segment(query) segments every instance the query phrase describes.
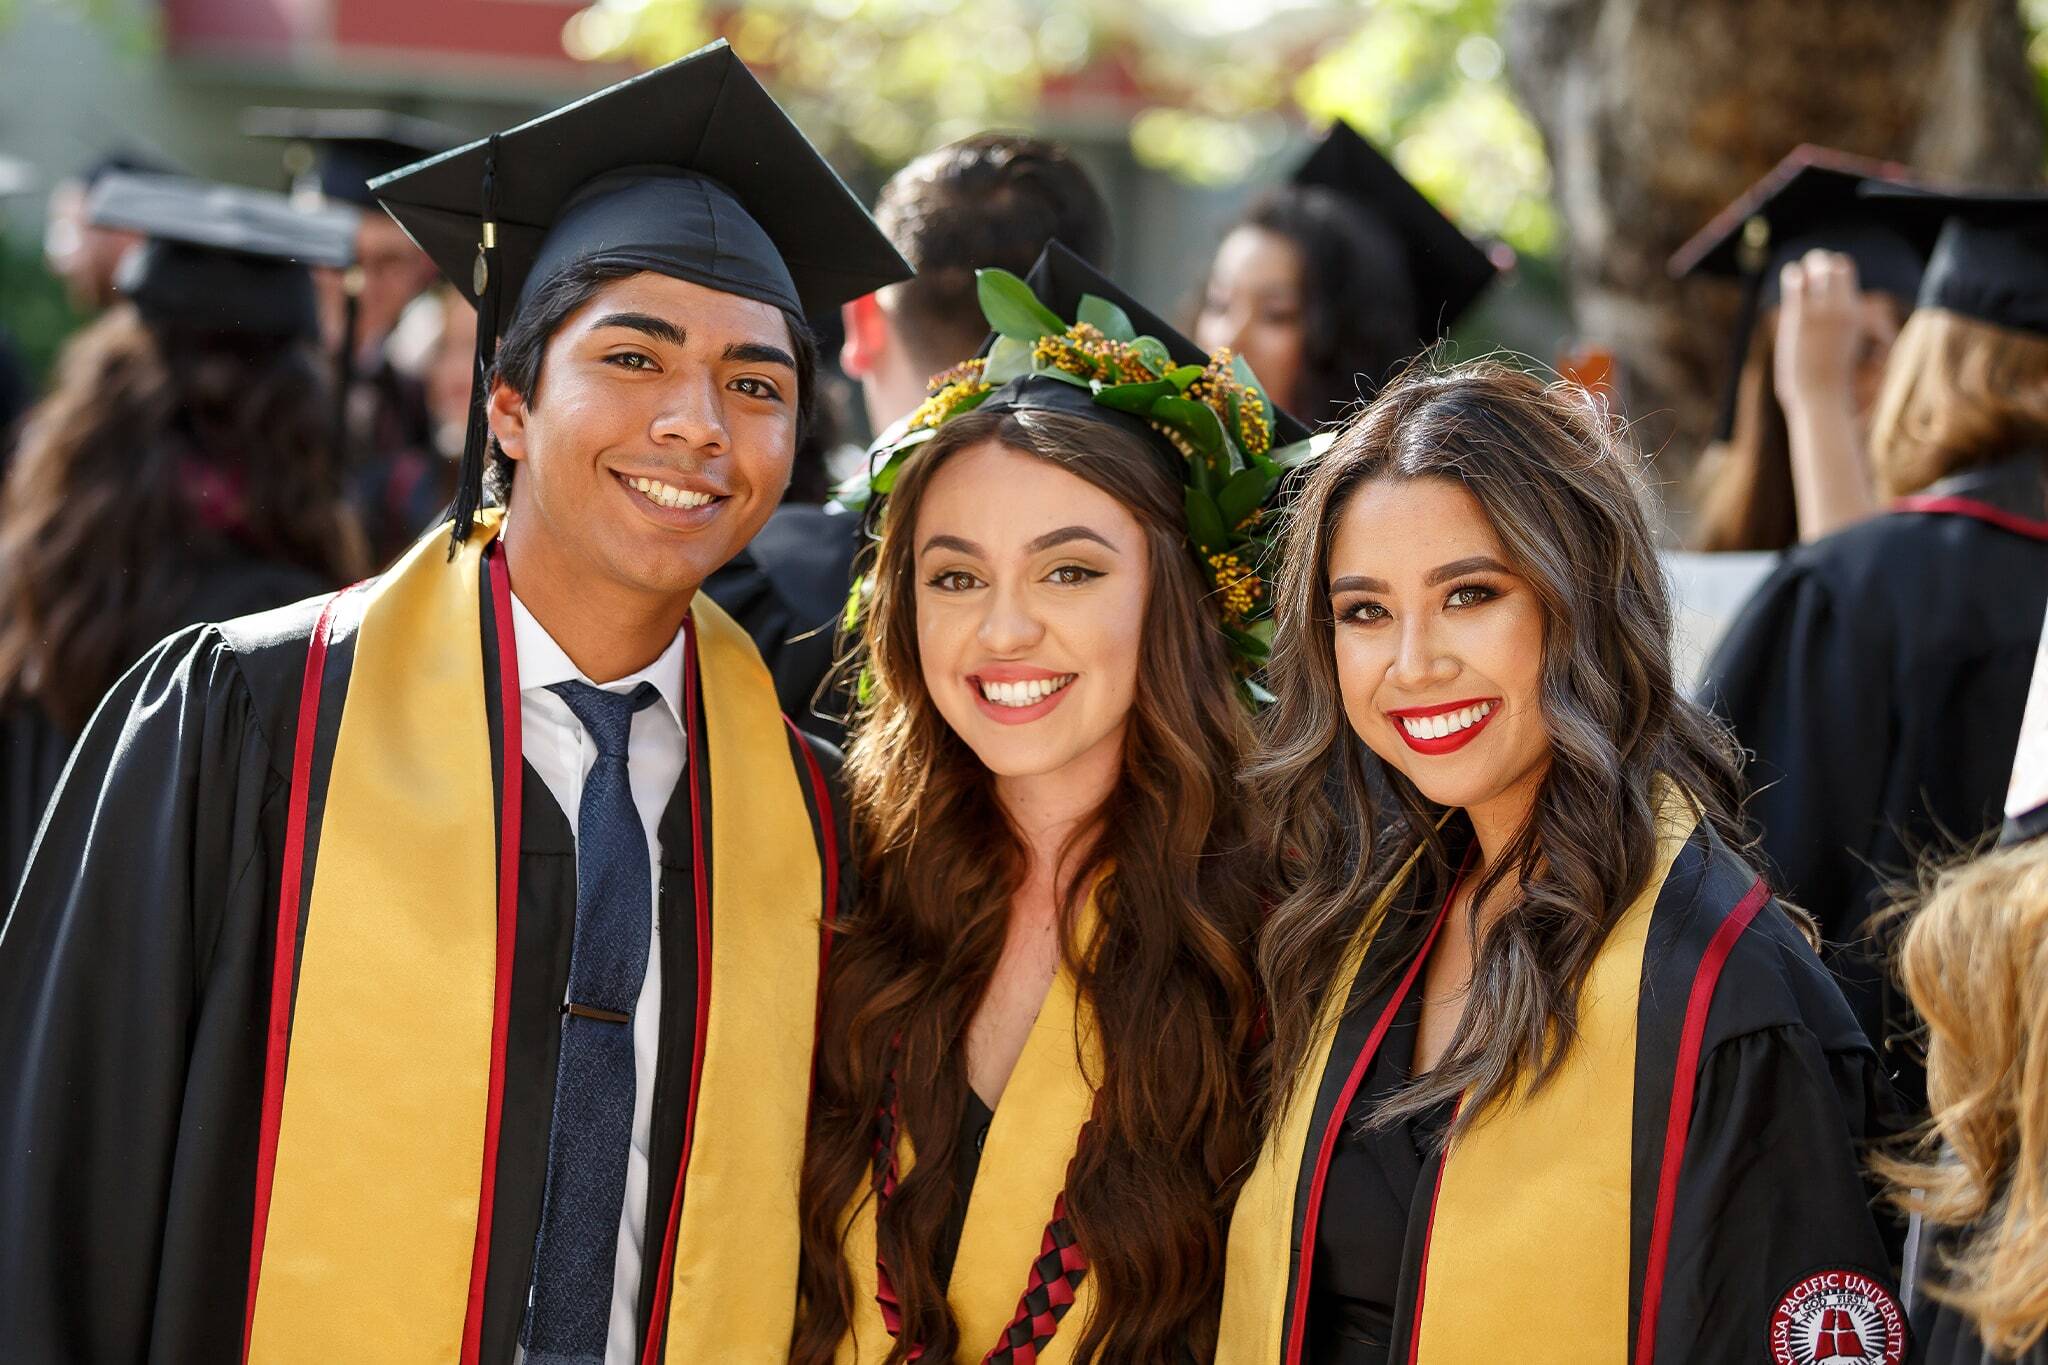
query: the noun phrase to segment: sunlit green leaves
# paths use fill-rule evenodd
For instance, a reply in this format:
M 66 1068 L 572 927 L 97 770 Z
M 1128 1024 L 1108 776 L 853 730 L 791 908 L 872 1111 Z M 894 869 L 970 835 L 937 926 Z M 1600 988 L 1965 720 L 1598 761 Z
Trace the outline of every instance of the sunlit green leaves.
M 1097 327 L 1109 340 L 1128 343 L 1136 340 L 1137 334 L 1127 314 L 1115 303 L 1092 294 L 1084 294 L 1079 302 L 1077 322 Z
M 998 334 L 1027 344 L 1049 335 L 1057 335 L 1065 331 L 1066 325 L 1039 301 L 1024 281 L 1006 270 L 984 269 L 976 272 L 978 298 L 984 315 Z

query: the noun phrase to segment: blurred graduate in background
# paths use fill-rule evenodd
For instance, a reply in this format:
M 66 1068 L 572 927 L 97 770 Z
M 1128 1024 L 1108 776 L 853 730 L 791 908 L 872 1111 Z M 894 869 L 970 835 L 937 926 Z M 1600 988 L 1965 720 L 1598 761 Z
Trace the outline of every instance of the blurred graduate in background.
M 1932 233 L 1890 221 L 1857 190 L 1865 181 L 1898 182 L 1903 168 L 1807 144 L 1796 149 L 1671 257 L 1671 274 L 1736 279 L 1744 291 L 1716 437 L 1699 466 L 1693 490 L 1698 510 L 1691 543 L 1703 551 L 1774 551 L 1827 534 L 1877 510 L 1866 450 L 1870 414 L 1892 345 L 1917 293 Z
M 1885 982 L 1881 947 L 1867 926 L 1891 879 L 1907 872 L 1922 853 L 1997 827 L 2048 589 L 2048 506 L 2044 506 L 2044 458 L 2048 458 L 2048 194 L 1883 197 L 1887 213 L 1944 222 L 1916 303 L 1893 348 L 1873 416 L 1870 449 L 1873 484 L 1884 513 L 1791 550 L 1739 615 L 1710 663 L 1701 689 L 1750 752 L 1751 808 L 1780 893 L 1813 913 L 1830 948 L 1829 960 L 1873 1042 L 1883 1047 L 1912 1022 Z M 1895 1047 L 1887 1053 L 1909 1098 L 1918 1099 L 1913 1060 Z
M 376 202 L 368 181 L 444 150 L 462 139 L 457 133 L 430 122 L 377 109 L 302 109 L 259 107 L 246 111 L 242 127 L 251 136 L 284 141 L 283 161 L 294 203 L 302 207 L 329 206 L 348 211 L 355 222 L 356 261 L 350 270 L 316 270 L 323 339 L 335 357 L 345 395 L 342 423 L 344 455 L 352 471 L 350 484 L 378 566 L 389 561 L 438 520 L 453 494 L 456 469 L 435 445 L 435 424 L 418 374 L 396 364 L 390 343 L 404 313 L 438 278 L 433 263 Z
M 59 364 L 53 390 L 29 415 L 0 502 L 0 876 L 10 899 L 70 746 L 103 694 L 146 649 L 179 627 L 281 605 L 345 583 L 367 568 L 359 530 L 344 501 L 341 469 L 331 443 L 329 387 L 309 266 L 346 267 L 354 252 L 354 225 L 345 213 L 296 211 L 282 196 L 184 179 L 110 172 L 101 178 L 84 210 L 92 229 L 139 235 L 117 276 L 117 303 L 70 341 Z
M 1986 1365 L 1995 1360 L 2048 1365 L 2048 1156 L 2048 914 L 2048 767 L 2048 649 L 2038 658 L 2015 762 L 1999 849 L 1935 874 L 1902 942 L 1898 970 L 1910 1001 L 1927 1027 L 1927 1076 L 1932 1121 L 1923 1145 L 1908 1157 L 1880 1160 L 1897 1202 L 1914 1214 L 1905 1289 L 1926 1365 Z
M 1231 347 L 1263 378 L 1276 404 L 1317 426 L 1338 422 L 1347 407 L 1371 395 L 1402 363 L 1442 338 L 1499 272 L 1491 255 L 1467 238 L 1368 141 L 1340 120 L 1290 179 L 1256 197 L 1221 243 L 1206 279 L 1192 337 L 1204 348 Z

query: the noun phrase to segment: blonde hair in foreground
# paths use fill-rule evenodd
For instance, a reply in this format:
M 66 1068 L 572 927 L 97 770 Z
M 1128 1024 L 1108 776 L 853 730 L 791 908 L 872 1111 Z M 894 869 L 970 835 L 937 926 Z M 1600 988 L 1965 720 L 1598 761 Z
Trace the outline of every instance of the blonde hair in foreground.
M 1972 1318 L 1985 1344 L 2001 1355 L 2022 1353 L 2048 1335 L 2048 840 L 2037 840 L 1940 871 L 1903 939 L 1898 974 L 1927 1027 L 1930 1129 L 1913 1159 L 1879 1158 L 1875 1165 L 1892 1184 L 1894 1201 L 1940 1228 L 1969 1230 L 1931 1264 L 1928 1291 Z
M 1941 309 L 1923 307 L 1908 318 L 1895 343 L 1871 417 L 1870 456 L 1879 495 L 1890 498 L 1913 494 L 1948 476 L 2000 460 L 2029 447 L 2048 446 L 2048 339 L 1983 322 Z

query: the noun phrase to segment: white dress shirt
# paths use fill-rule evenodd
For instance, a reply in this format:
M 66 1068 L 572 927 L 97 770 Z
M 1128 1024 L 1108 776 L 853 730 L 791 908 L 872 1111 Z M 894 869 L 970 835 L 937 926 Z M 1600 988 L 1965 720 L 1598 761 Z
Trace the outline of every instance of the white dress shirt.
M 681 630 L 651 666 L 618 680 L 598 685 L 580 671 L 514 593 L 511 601 L 521 696 L 522 750 L 566 817 L 573 837 L 577 829 L 583 785 L 597 757 L 596 747 L 565 701 L 547 688 L 572 679 L 624 695 L 647 681 L 660 692 L 660 704 L 646 706 L 632 717 L 627 760 L 632 798 L 645 830 L 650 857 L 652 934 L 645 977 L 633 1011 L 635 1094 L 623 1206 L 621 1210 L 605 1365 L 636 1365 L 640 1355 L 637 1333 L 637 1300 L 645 1251 L 652 1094 L 655 1085 L 662 989 L 658 906 L 661 884 L 659 824 L 684 769 L 686 758 L 683 682 L 685 633 Z

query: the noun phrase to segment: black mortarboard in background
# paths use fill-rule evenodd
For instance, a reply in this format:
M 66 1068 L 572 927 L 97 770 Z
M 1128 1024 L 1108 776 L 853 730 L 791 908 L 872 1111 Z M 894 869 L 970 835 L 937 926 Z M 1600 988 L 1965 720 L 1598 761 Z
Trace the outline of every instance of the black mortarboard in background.
M 1048 243 L 1025 281 L 1039 301 L 1066 323 L 1078 319 L 1082 296 L 1091 294 L 1121 308 L 1139 336 L 1149 336 L 1163 343 L 1176 365 L 1207 365 L 1209 354 L 1057 240 Z M 1119 424 L 1162 449 L 1181 478 L 1186 459 L 1172 443 L 1143 419 L 1098 404 L 1089 389 L 1041 375 L 1026 375 L 1003 384 L 977 407 L 977 411 L 1054 410 Z M 1275 407 L 1272 443 L 1277 447 L 1308 439 L 1311 433 L 1296 418 Z M 997 339 L 991 333 L 980 354 L 987 355 Z
M 483 384 L 501 327 L 539 287 L 572 263 L 601 262 L 634 266 L 804 314 L 818 314 L 913 274 L 855 196 L 722 40 L 514 128 L 457 148 L 372 183 L 378 199 L 478 309 L 478 367 L 455 515 L 457 541 L 464 537 L 479 499 L 485 433 Z
M 2048 191 L 1974 191 L 1939 192 L 1921 187 L 1873 187 L 1867 192 L 1870 205 L 1891 219 L 1925 230 L 1940 228 L 1916 302 L 1919 307 L 1940 309 L 2013 330 L 2048 336 Z
M 1489 254 L 1474 243 L 1399 172 L 1392 162 L 1352 127 L 1340 119 L 1293 175 L 1294 184 L 1328 189 L 1387 227 L 1406 250 L 1402 267 L 1409 279 L 1415 308 L 1414 330 L 1419 342 L 1428 346 L 1443 337 L 1499 272 Z
M 287 182 L 295 198 L 340 201 L 374 211 L 378 204 L 368 182 L 442 151 L 464 139 L 458 132 L 427 120 L 376 109 L 321 109 L 254 106 L 243 113 L 242 128 L 247 135 L 284 141 Z
M 356 218 L 351 210 L 300 210 L 282 195 L 181 177 L 110 172 L 101 176 L 86 202 L 86 218 L 95 225 L 140 232 L 146 239 L 124 257 L 114 282 L 118 293 L 132 301 L 146 319 L 206 330 L 290 338 L 318 336 L 318 315 L 308 266 L 345 267 L 354 260 Z
M 119 147 L 107 150 L 78 170 L 76 177 L 89 192 L 107 175 L 117 173 L 173 176 L 181 174 L 178 168 L 161 158 L 131 147 Z
M 1891 221 L 1860 195 L 1866 183 L 1904 183 L 1905 167 L 1806 143 L 1796 148 L 1675 252 L 1667 265 L 1673 279 L 1704 275 L 1738 280 L 1745 289 L 1734 332 L 1731 370 L 1724 392 L 1715 438 L 1725 440 L 1732 432 L 1737 397 L 1754 327 L 1763 309 L 1780 302 L 1782 268 L 1816 249 L 1846 254 L 1855 262 L 1861 289 L 1889 293 L 1911 308 L 1934 231 Z

